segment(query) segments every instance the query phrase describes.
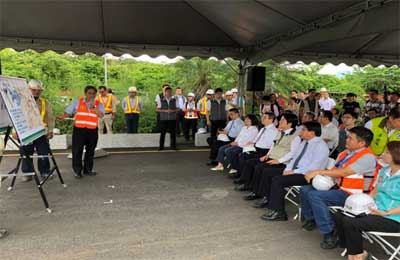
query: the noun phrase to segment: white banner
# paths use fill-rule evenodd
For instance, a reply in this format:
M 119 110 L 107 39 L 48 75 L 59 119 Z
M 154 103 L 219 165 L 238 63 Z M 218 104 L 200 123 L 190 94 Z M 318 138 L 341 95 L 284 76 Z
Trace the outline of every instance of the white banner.
M 12 123 L 18 135 L 22 145 L 28 144 L 45 134 L 45 128 L 42 121 L 38 107 L 24 79 L 0 76 L 0 94 L 8 112 L 11 118 Z
M 7 126 L 12 126 L 11 120 L 10 119 L 5 105 L 0 94 L 0 133 L 4 131 L 9 127 Z

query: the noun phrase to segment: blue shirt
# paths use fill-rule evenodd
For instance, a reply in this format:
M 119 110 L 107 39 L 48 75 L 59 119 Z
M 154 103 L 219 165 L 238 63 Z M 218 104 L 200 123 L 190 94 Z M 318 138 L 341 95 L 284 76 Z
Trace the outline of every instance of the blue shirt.
M 76 99 L 65 109 L 65 113 L 71 115 L 75 114 L 79 104 L 79 100 L 81 99 Z M 98 110 L 104 114 L 105 114 L 105 110 L 103 104 L 101 103 L 99 103 Z M 87 106 L 90 103 L 85 99 L 87 98 L 84 98 L 84 102 L 85 102 Z
M 315 137 L 310 140 L 303 140 L 300 145 L 299 145 L 290 162 L 287 166 L 285 170 L 293 170 L 295 174 L 305 174 L 313 170 L 322 170 L 326 169 L 328 163 L 329 151 L 327 144 L 319 137 Z M 296 169 L 293 169 L 294 163 L 301 153 L 304 147 L 306 142 L 308 142 L 308 146 L 300 160 L 297 165 Z
M 386 211 L 400 206 L 400 171 L 398 171 L 392 176 L 390 176 L 390 167 L 386 166 L 381 169 L 379 173 L 378 180 L 376 185 L 377 193 L 374 198 L 378 209 L 381 210 Z M 386 218 L 391 219 L 395 221 L 400 222 L 400 214 L 385 216 Z
M 243 126 L 245 125 L 243 121 L 239 118 L 237 118 L 237 119 L 229 121 L 227 125 L 224 129 L 226 131 L 227 131 L 229 136 L 233 138 L 236 138 L 239 134 Z

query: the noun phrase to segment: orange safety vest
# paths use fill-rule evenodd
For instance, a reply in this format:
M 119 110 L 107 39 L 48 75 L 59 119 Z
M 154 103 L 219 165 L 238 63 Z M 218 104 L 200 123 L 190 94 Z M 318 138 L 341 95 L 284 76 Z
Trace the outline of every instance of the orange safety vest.
M 200 102 L 201 102 L 201 107 L 200 114 L 205 116 L 207 111 L 207 104 L 208 100 L 207 97 L 203 97 Z
M 369 186 L 368 191 L 365 191 L 364 186 L 364 175 L 355 174 L 344 177 L 338 178 L 338 185 L 340 190 L 342 190 L 351 195 L 357 193 L 370 192 L 372 189 L 378 171 L 375 170 L 373 179 Z M 358 159 L 367 154 L 374 155 L 370 147 L 368 147 L 353 155 L 348 161 L 343 164 L 343 168 L 345 168 L 357 161 Z M 348 155 L 348 151 L 346 150 L 339 154 L 338 159 L 339 161 L 344 159 Z
M 186 107 L 186 112 L 184 114 L 184 118 L 187 119 L 197 119 L 198 117 L 198 112 L 196 110 L 192 111 L 191 112 L 187 110 L 187 106 L 188 104 L 186 101 L 185 107 L 186 105 L 185 109 Z
M 98 117 L 94 110 L 93 109 L 89 109 L 83 98 L 80 98 L 79 102 L 78 107 L 75 114 L 75 127 L 79 128 L 96 129 L 98 126 Z M 96 107 L 100 104 L 100 100 L 96 100 Z
M 135 96 L 135 105 L 132 107 L 130 100 L 130 96 L 127 96 L 126 99 L 126 104 L 127 108 L 124 110 L 125 114 L 130 114 L 134 113 L 138 114 L 140 113 L 139 108 L 139 97 L 137 96 Z
M 108 95 L 107 97 L 107 101 L 104 103 L 103 97 L 99 94 L 97 100 L 101 102 L 103 104 L 105 112 L 107 113 L 111 113 L 113 112 L 112 103 L 112 95 Z
M 40 112 L 42 121 L 45 127 L 49 126 L 48 125 L 46 121 L 45 123 L 46 106 L 46 100 L 44 98 L 40 98 L 39 100 L 41 105 Z

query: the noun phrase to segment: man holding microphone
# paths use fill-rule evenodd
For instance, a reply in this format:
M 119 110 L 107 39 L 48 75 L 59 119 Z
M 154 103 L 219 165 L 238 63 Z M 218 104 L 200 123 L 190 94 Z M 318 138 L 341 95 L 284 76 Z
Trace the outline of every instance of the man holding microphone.
M 93 86 L 85 86 L 84 97 L 77 99 L 70 105 L 66 108 L 64 114 L 58 118 L 62 120 L 74 114 L 75 114 L 74 121 L 74 126 L 72 138 L 72 165 L 75 178 L 82 178 L 82 170 L 84 175 L 91 176 L 97 175 L 93 170 L 93 162 L 94 154 L 98 139 L 98 126 L 99 118 L 103 118 L 105 111 L 103 104 L 96 100 L 97 89 Z M 84 165 L 82 165 L 82 156 L 84 148 L 86 152 L 84 160 Z

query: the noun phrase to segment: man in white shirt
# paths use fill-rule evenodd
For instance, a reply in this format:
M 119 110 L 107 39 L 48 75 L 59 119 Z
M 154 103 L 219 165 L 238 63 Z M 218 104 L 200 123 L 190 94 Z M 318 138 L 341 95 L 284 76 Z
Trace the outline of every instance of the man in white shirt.
M 179 87 L 177 87 L 175 91 L 175 98 L 177 107 L 179 110 L 176 115 L 176 133 L 178 136 L 182 133 L 184 132 L 184 127 L 183 123 L 184 119 L 184 114 L 183 110 L 185 109 L 185 105 L 187 101 L 186 97 L 184 96 L 181 88 Z
M 331 151 L 337 147 L 339 140 L 339 132 L 337 127 L 332 123 L 333 115 L 331 111 L 322 111 L 318 119 L 319 123 L 321 124 L 322 130 L 322 134 L 321 138 L 327 143 L 328 147 Z
M 336 102 L 331 98 L 330 99 L 329 94 L 326 88 L 321 88 L 320 93 L 321 96 L 319 100 L 319 104 L 321 108 L 322 111 L 330 111 L 336 106 Z
M 286 193 L 285 187 L 298 186 L 302 186 L 308 184 L 308 183 L 304 176 L 307 173 L 313 170 L 318 170 L 325 169 L 328 163 L 329 150 L 325 142 L 321 138 L 321 125 L 316 122 L 305 122 L 303 126 L 301 133 L 302 142 L 293 156 L 293 158 L 286 167 L 282 175 L 279 175 L 272 178 L 270 183 L 266 184 L 270 186 L 268 195 L 266 196 L 268 201 L 267 207 L 273 211 L 264 215 L 260 218 L 267 221 L 287 221 L 287 215 L 285 209 L 285 201 L 284 197 Z
M 239 177 L 247 160 L 253 159 L 257 159 L 267 154 L 269 150 L 272 146 L 275 138 L 279 132 L 277 128 L 275 127 L 273 123 L 275 120 L 275 115 L 270 112 L 266 113 L 262 116 L 262 122 L 264 126 L 260 131 L 252 143 L 249 143 L 249 145 L 254 145 L 256 151 L 248 153 L 243 153 L 239 155 L 239 160 L 232 161 L 231 168 L 236 170 Z M 241 191 L 241 186 L 237 188 Z

